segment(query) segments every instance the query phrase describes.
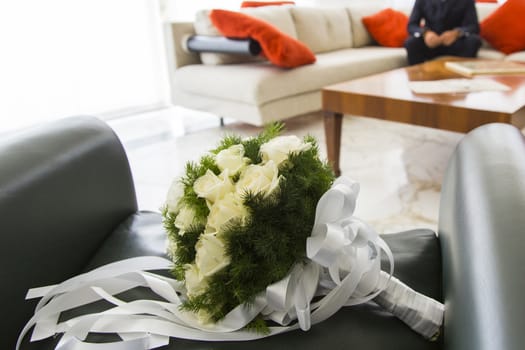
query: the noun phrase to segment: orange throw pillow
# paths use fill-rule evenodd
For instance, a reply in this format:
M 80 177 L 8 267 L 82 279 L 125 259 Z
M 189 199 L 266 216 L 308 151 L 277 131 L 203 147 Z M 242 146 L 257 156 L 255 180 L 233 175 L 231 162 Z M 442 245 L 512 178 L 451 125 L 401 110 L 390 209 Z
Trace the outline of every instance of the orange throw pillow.
M 263 53 L 269 61 L 278 66 L 285 68 L 291 68 L 307 64 L 314 63 L 316 60 L 315 56 L 307 46 L 282 32 L 270 24 L 261 20 L 242 13 L 224 10 L 215 9 L 210 12 L 210 20 L 220 33 L 227 37 L 234 38 L 245 38 L 249 37 L 259 42 Z
M 275 5 L 295 5 L 295 2 L 291 1 L 245 1 L 241 4 L 241 8 L 254 7 L 268 6 Z
M 480 23 L 480 35 L 495 48 L 503 53 L 508 54 L 515 52 L 520 51 L 525 49 L 525 0 L 508 0 L 500 6 Z
M 386 8 L 370 16 L 366 16 L 362 18 L 362 21 L 367 30 L 377 43 L 383 46 L 392 47 L 402 47 L 405 41 L 408 36 L 408 32 L 407 28 L 408 24 L 408 16 L 401 12 L 390 8 Z

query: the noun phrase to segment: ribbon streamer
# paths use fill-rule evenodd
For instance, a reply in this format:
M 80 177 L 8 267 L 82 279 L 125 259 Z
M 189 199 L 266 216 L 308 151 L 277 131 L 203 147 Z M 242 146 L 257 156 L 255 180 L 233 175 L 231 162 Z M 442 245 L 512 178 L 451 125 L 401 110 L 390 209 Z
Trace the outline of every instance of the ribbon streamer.
M 33 289 L 28 292 L 27 298 L 41 298 L 32 317 L 20 333 L 16 348 L 19 349 L 22 340 L 34 325 L 31 341 L 43 339 L 59 333 L 64 333 L 55 350 L 92 350 L 118 349 L 137 350 L 152 349 L 169 343 L 169 337 L 207 341 L 240 341 L 257 339 L 297 329 L 308 330 L 312 325 L 326 320 L 342 307 L 358 304 L 373 300 L 398 317 L 417 332 L 430 339 L 438 333 L 443 319 L 444 306 L 436 301 L 414 291 L 393 276 L 394 260 L 389 247 L 370 226 L 353 216 L 359 189 L 359 184 L 342 177 L 336 180 L 331 188 L 322 196 L 317 205 L 315 221 L 311 236 L 307 239 L 306 250 L 308 262 L 297 264 L 285 278 L 267 287 L 265 291 L 257 295 L 253 304 L 237 306 L 218 323 L 201 325 L 195 314 L 181 310 L 181 297 L 185 292 L 183 284 L 173 279 L 146 272 L 146 270 L 163 270 L 171 268 L 171 261 L 158 257 L 143 257 L 128 259 L 109 264 L 65 281 L 58 285 Z M 103 312 L 81 316 L 59 323 L 59 315 L 64 311 L 97 301 L 104 299 L 115 306 Z M 138 300 L 127 302 L 118 299 L 114 295 L 140 286 L 148 288 L 166 301 Z M 270 327 L 270 334 L 259 334 L 242 329 L 259 314 L 281 326 Z M 89 343 L 85 340 L 89 332 L 117 333 L 123 340 L 115 343 Z M 385 253 L 389 261 L 389 273 L 380 270 L 381 252 Z M 321 296 L 320 300 L 312 303 L 314 296 Z

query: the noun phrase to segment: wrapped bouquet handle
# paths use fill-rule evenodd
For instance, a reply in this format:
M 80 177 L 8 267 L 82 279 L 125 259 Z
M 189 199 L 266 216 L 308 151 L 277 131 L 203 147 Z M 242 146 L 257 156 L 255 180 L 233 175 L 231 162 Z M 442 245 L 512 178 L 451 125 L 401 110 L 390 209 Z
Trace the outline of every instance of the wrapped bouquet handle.
M 401 320 L 414 330 L 428 339 L 433 340 L 439 337 L 444 315 L 444 305 L 436 300 L 417 292 L 393 276 L 388 276 L 385 272 L 380 272 L 380 285 L 383 290 L 380 294 L 373 299 L 378 304 Z
M 326 193 L 320 198 L 316 211 L 316 218 L 312 235 L 307 241 L 307 253 L 308 257 L 328 270 L 331 280 L 337 287 L 341 286 L 341 274 L 346 274 L 356 281 L 351 285 L 356 285 L 355 293 L 350 296 L 346 305 L 357 304 L 372 300 L 400 319 L 415 331 L 428 339 L 434 339 L 439 335 L 444 315 L 444 304 L 415 291 L 398 279 L 393 276 L 394 260 L 389 247 L 369 225 L 353 216 L 359 191 L 359 184 L 341 176 Z M 381 250 L 386 254 L 390 263 L 390 273 L 380 271 L 380 254 Z

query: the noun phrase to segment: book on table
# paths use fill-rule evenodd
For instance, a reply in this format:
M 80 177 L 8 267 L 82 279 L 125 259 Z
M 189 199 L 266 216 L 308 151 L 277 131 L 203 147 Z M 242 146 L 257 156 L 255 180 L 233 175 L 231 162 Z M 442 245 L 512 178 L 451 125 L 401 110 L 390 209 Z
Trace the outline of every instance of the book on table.
M 467 60 L 465 61 L 449 61 L 445 62 L 445 67 L 452 71 L 466 76 L 470 76 L 486 74 L 525 74 L 525 63 L 520 63 L 512 61 L 494 60 Z

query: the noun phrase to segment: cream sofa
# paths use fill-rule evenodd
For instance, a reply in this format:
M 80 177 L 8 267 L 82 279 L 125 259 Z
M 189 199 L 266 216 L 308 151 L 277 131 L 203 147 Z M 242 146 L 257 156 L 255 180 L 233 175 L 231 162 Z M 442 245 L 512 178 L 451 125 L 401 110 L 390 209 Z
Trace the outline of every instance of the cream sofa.
M 198 13 L 194 23 L 182 22 L 170 23 L 172 64 L 170 75 L 173 103 L 183 107 L 212 113 L 220 117 L 225 117 L 259 126 L 267 123 L 321 110 L 321 87 L 405 66 L 407 62 L 404 48 L 391 48 L 378 46 L 362 24 L 361 17 L 379 12 L 385 5 L 360 3 L 337 8 L 328 7 L 270 6 L 242 10 L 246 13 L 271 23 L 282 31 L 304 43 L 315 53 L 317 61 L 313 64 L 290 69 L 282 69 L 260 59 L 252 59 L 248 62 L 236 63 L 240 58 L 207 53 L 199 54 L 190 52 L 183 46 L 187 37 L 194 34 L 219 35 L 208 20 L 206 11 Z M 484 43 L 479 56 L 485 58 L 510 59 L 525 61 L 525 53 L 521 52 L 506 56 Z M 497 7 L 493 4 L 477 4 L 480 21 Z M 411 9 L 400 9 L 408 14 Z

